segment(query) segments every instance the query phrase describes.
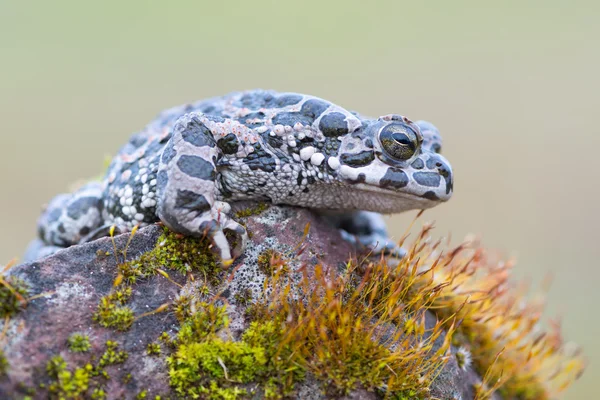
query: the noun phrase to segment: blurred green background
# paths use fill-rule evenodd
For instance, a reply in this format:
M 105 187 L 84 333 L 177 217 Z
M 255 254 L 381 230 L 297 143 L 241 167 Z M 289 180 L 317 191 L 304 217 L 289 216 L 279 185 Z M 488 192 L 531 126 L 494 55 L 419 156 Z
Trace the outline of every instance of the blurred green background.
M 570 399 L 596 398 L 599 321 L 591 315 L 600 303 L 600 275 L 598 154 L 600 134 L 597 124 L 600 87 L 600 5 L 593 1 L 496 2 L 493 6 L 482 2 L 314 1 L 290 2 L 266 1 L 157 2 L 0 1 L 0 183 L 0 262 L 22 254 L 27 242 L 34 237 L 36 220 L 42 204 L 75 181 L 99 174 L 106 156 L 113 153 L 135 132 L 166 107 L 235 90 L 263 88 L 310 93 L 371 116 L 398 113 L 436 123 L 445 139 L 443 152 L 455 170 L 455 195 L 450 202 L 426 213 L 422 221 L 435 220 L 438 234 L 461 238 L 470 233 L 481 235 L 486 245 L 518 258 L 516 275 L 539 283 L 549 272 L 555 277 L 550 293 L 550 314 L 562 316 L 566 338 L 582 344 L 591 364 L 583 378 L 563 396 Z M 390 218 L 391 231 L 398 237 L 415 214 Z

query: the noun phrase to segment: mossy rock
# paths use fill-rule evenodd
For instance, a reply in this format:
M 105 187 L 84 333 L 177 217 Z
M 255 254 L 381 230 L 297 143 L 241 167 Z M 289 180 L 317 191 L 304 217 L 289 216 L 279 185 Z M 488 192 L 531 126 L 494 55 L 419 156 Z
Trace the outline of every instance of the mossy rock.
M 386 282 L 385 269 L 373 270 L 355 248 L 341 239 L 339 232 L 308 209 L 251 205 L 237 213 L 252 235 L 244 256 L 226 269 L 219 267 L 205 240 L 181 237 L 158 225 L 146 227 L 132 235 L 126 234 L 68 248 L 49 257 L 12 268 L 8 279 L 27 289 L 28 302 L 14 302 L 5 332 L 5 343 L 0 354 L 0 398 L 157 398 L 236 399 L 240 398 L 365 399 L 471 398 L 481 377 L 467 365 L 460 368 L 455 356 L 456 350 L 433 315 L 424 308 L 387 318 L 381 307 L 393 297 L 388 287 L 376 286 L 363 297 L 365 270 L 379 282 Z M 402 364 L 398 346 L 429 345 L 410 362 Z M 318 315 L 318 326 L 305 330 L 300 320 L 290 325 L 290 320 Z M 347 266 L 355 265 L 350 277 Z

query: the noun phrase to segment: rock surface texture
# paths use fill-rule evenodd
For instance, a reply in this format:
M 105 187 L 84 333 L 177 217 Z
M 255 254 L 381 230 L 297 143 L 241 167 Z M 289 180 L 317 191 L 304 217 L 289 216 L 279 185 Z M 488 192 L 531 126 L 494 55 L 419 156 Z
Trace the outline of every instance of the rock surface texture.
M 164 227 L 153 225 L 140 230 L 133 236 L 126 234 L 112 238 L 105 238 L 89 243 L 68 248 L 43 259 L 14 267 L 6 276 L 21 279 L 28 287 L 28 300 L 22 309 L 2 322 L 3 333 L 1 347 L 8 364 L 4 376 L 0 376 L 0 399 L 10 399 L 28 396 L 32 398 L 154 398 L 159 394 L 162 399 L 185 397 L 175 392 L 170 381 L 167 346 L 163 346 L 161 355 L 153 354 L 148 346 L 158 341 L 162 334 L 174 338 L 181 328 L 174 305 L 181 294 L 191 292 L 207 281 L 205 274 L 190 270 L 185 273 L 158 267 L 159 273 L 139 275 L 134 283 L 126 282 L 129 277 L 118 265 L 135 259 L 163 244 Z M 255 214 L 242 218 L 252 237 L 244 255 L 225 271 L 219 270 L 203 294 L 207 298 L 218 296 L 221 304 L 226 304 L 228 327 L 218 335 L 236 342 L 248 328 L 247 307 L 263 295 L 265 277 L 264 255 L 272 250 L 290 257 L 291 296 L 295 295 L 295 275 L 313 274 L 315 266 L 319 264 L 336 274 L 342 273 L 348 260 L 356 255 L 356 249 L 342 239 L 339 233 L 318 216 L 305 208 L 271 207 L 255 210 Z M 450 356 L 430 388 L 431 397 L 443 399 L 473 399 L 472 386 L 481 380 L 470 368 L 459 368 L 454 356 Z M 308 373 L 296 383 L 288 398 L 309 399 L 339 398 L 356 399 L 385 398 L 381 391 L 365 389 L 359 385 L 345 394 L 334 395 L 325 390 L 322 381 Z M 125 305 L 132 314 L 107 329 L 96 315 L 103 297 L 115 292 L 117 286 L 131 288 L 129 298 L 115 306 Z M 262 398 L 265 391 L 256 390 L 257 384 L 243 383 L 246 393 L 239 398 Z M 71 339 L 75 333 L 89 340 L 89 350 L 78 352 Z M 226 377 L 232 370 L 225 360 L 218 358 Z M 227 398 L 225 394 L 213 390 L 205 398 Z M 427 314 L 428 326 L 436 323 L 433 315 Z M 62 360 L 66 365 L 52 367 L 52 359 L 56 365 Z M 443 335 L 436 340 L 441 343 L 444 339 Z

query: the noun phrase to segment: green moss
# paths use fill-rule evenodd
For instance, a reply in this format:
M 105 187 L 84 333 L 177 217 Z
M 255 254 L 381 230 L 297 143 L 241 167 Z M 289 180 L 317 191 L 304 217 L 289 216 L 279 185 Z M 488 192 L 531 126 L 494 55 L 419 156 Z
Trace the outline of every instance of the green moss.
M 147 354 L 151 356 L 157 356 L 161 354 L 161 348 L 160 344 L 156 343 L 150 343 L 147 345 L 146 352 Z
M 234 297 L 237 303 L 243 306 L 249 306 L 252 299 L 252 290 L 248 288 L 244 288 L 236 293 Z
M 22 393 L 28 396 L 33 396 L 37 393 L 35 387 L 29 386 L 23 382 L 18 382 L 16 386 L 16 390 L 20 393 Z
M 8 371 L 10 366 L 3 351 L 1 349 L 0 351 L 0 377 L 1 377 L 7 374 Z
M 295 382 L 304 377 L 304 370 L 291 362 L 291 349 L 287 346 L 280 346 L 282 325 L 273 321 L 265 323 L 253 322 L 243 335 L 241 342 L 225 341 L 218 336 L 219 331 L 228 326 L 228 319 L 225 306 L 219 306 L 209 303 L 200 303 L 198 311 L 184 320 L 175 342 L 176 347 L 172 355 L 167 358 L 171 385 L 178 395 L 214 399 L 236 399 L 247 394 L 243 384 L 254 382 L 262 385 L 266 398 L 278 398 L 291 394 Z
M 93 320 L 106 328 L 112 328 L 121 331 L 125 331 L 130 328 L 134 320 L 134 315 L 132 309 L 124 305 L 128 300 L 132 293 L 131 288 L 127 288 L 117 290 L 101 298 L 101 300 L 96 312 L 93 316 Z
M 159 335 L 158 340 L 164 344 L 167 348 L 171 349 L 175 347 L 175 342 L 167 332 L 162 332 L 160 336 Z
M 59 356 L 55 356 L 47 364 L 46 369 L 51 380 L 48 386 L 48 390 L 51 398 L 66 399 L 78 399 L 83 397 L 87 391 L 89 387 L 91 373 L 94 369 L 92 365 L 88 363 L 83 367 L 77 368 L 73 371 L 68 371 L 66 363 L 63 358 Z
M 99 387 L 95 387 L 90 396 L 88 391 L 93 385 L 98 386 L 98 381 L 93 378 L 100 377 L 107 380 L 110 378 L 103 368 L 109 365 L 122 363 L 128 358 L 128 354 L 122 351 L 118 351 L 118 345 L 116 342 L 106 341 L 106 349 L 95 366 L 89 362 L 80 367 L 75 367 L 73 370 L 69 370 L 68 365 L 62 357 L 58 355 L 51 358 L 46 365 L 46 371 L 50 379 L 49 385 L 40 385 L 40 388 L 47 388 L 51 398 L 66 399 L 74 399 L 89 398 L 102 400 L 106 398 L 106 393 Z
M 170 383 L 178 395 L 194 397 L 212 393 L 208 398 L 237 398 L 237 394 L 246 393 L 243 389 L 235 384 L 252 382 L 258 374 L 262 373 L 267 360 L 263 349 L 259 347 L 253 347 L 243 342 L 226 342 L 214 336 L 204 341 L 180 345 L 175 354 L 167 358 L 169 369 Z M 225 397 L 216 389 L 230 389 L 226 392 L 234 397 Z M 230 392 L 233 387 L 234 392 Z
M 128 358 L 128 354 L 124 351 L 118 351 L 118 343 L 111 341 L 106 341 L 106 347 L 107 347 L 105 351 L 101 357 L 98 364 L 98 368 L 103 368 L 109 365 L 118 364 L 125 362 Z
M 217 306 L 211 303 L 200 303 L 198 311 L 185 320 L 177 336 L 177 342 L 180 344 L 186 344 L 200 341 L 206 339 L 209 335 L 213 335 L 219 330 L 228 326 L 228 318 L 225 306 Z
M 147 390 L 142 390 L 141 392 L 137 394 L 135 398 L 138 400 L 142 400 L 147 398 Z
M 417 393 L 413 390 L 406 390 L 406 391 L 391 393 L 393 394 L 387 394 L 389 399 L 398 400 L 423 400 L 425 399 L 421 396 L 417 395 Z M 386 393 L 381 393 L 382 396 L 386 396 Z
M 214 255 L 209 249 L 210 242 L 204 238 L 186 237 L 171 231 L 165 227 L 163 233 L 158 240 L 155 248 L 135 260 L 123 263 L 117 266 L 126 283 L 133 284 L 139 279 L 154 275 L 164 268 L 177 271 L 183 274 L 191 272 L 199 272 L 213 283 L 217 282 L 215 277 L 222 270 L 217 263 Z
M 271 321 L 262 322 L 251 322 L 249 327 L 244 333 L 242 337 L 242 341 L 255 348 L 263 348 L 267 359 L 263 376 L 265 395 L 266 398 L 277 398 L 289 396 L 292 392 L 296 382 L 302 381 L 305 377 L 306 372 L 305 368 L 294 359 L 294 350 L 291 344 L 282 344 L 284 325 L 279 321 Z
M 269 277 L 275 273 L 279 273 L 285 275 L 289 274 L 289 268 L 287 262 L 282 254 L 278 252 L 271 249 L 267 249 L 258 255 L 257 260 L 258 267 L 261 272 Z
M 241 398 L 246 397 L 247 393 L 245 389 L 240 388 L 236 386 L 227 388 L 219 387 L 216 381 L 212 381 L 211 380 L 209 390 L 206 391 L 209 400 L 235 400 Z
M 101 388 L 95 388 L 92 393 L 91 395 L 91 399 L 96 400 L 102 400 L 106 399 L 107 395 L 105 391 Z
M 174 300 L 173 307 L 176 318 L 181 322 L 185 321 L 191 317 L 192 313 L 191 309 L 192 297 L 188 295 L 180 295 Z
M 273 274 L 273 269 L 271 264 L 271 260 L 275 252 L 271 249 L 267 249 L 260 253 L 257 258 L 257 262 L 259 270 L 265 275 L 269 276 Z
M 252 216 L 257 215 L 265 211 L 269 207 L 268 203 L 262 202 L 255 205 L 257 206 L 247 208 L 236 212 L 235 215 L 236 218 L 246 218 Z
M 67 343 L 70 351 L 75 352 L 87 352 L 91 349 L 91 345 L 88 336 L 77 333 L 73 333 L 68 339 Z
M 47 372 L 49 376 L 54 377 L 58 376 L 58 374 L 62 371 L 66 369 L 67 365 L 63 358 L 60 356 L 53 356 L 48 362 L 46 366 L 46 372 Z
M 24 303 L 23 299 L 27 298 L 28 294 L 27 286 L 24 281 L 11 275 L 10 277 L 0 279 L 0 318 L 11 317 L 20 310 Z

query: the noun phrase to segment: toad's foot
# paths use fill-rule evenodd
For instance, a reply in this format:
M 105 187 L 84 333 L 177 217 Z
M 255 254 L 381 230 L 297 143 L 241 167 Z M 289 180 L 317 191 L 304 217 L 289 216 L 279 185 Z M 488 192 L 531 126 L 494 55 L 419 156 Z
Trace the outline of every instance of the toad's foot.
M 98 182 L 91 182 L 72 194 L 63 194 L 55 197 L 50 203 L 38 221 L 38 235 L 48 246 L 67 247 L 78 243 L 103 223 L 102 216 L 103 205 L 102 198 L 102 185 Z

